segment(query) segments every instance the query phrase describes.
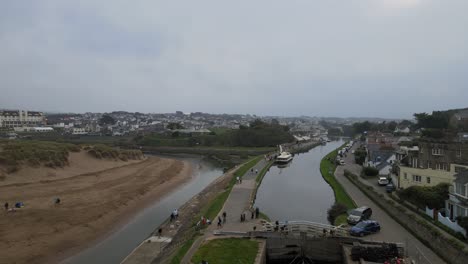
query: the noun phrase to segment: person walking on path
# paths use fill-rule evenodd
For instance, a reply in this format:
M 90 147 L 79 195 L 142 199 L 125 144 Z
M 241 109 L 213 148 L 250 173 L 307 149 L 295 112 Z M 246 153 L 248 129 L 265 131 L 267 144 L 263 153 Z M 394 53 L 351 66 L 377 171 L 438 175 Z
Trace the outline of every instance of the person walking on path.
M 238 184 L 240 183 L 240 179 L 238 175 L 236 178 L 237 185 Z
M 4 205 L 6 211 L 8 211 L 9 207 L 9 203 L 7 201 Z
M 255 211 L 251 210 L 251 219 L 254 219 L 254 212 Z
M 220 228 L 222 227 L 222 222 L 221 217 L 218 216 L 218 226 L 217 224 L 218 228 Z
M 260 211 L 258 207 L 256 207 L 255 212 L 255 218 L 258 218 L 259 216 Z
M 222 215 L 223 217 L 223 222 L 225 225 L 226 222 L 227 214 L 225 210 Z

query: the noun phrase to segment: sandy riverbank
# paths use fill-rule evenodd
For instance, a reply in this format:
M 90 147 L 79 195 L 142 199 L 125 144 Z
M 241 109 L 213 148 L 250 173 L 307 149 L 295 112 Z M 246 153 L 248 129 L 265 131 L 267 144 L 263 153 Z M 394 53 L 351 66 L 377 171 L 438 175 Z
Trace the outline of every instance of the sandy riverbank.
M 182 161 L 152 157 L 138 162 L 119 162 L 97 166 L 98 171 L 89 168 L 93 165 L 83 166 L 78 156 L 71 159 L 70 171 L 66 168 L 53 171 L 53 175 L 47 168 L 38 168 L 28 171 L 27 179 L 15 180 L 9 179 L 0 183 L 0 201 L 12 204 L 17 201 L 22 201 L 27 206 L 14 213 L 7 213 L 3 211 L 0 217 L 0 263 L 49 263 L 54 262 L 86 247 L 116 227 L 122 224 L 138 211 L 154 201 L 158 200 L 190 179 L 192 173 L 190 164 Z M 60 197 L 62 203 L 58 206 L 53 205 L 54 197 Z M 31 176 L 34 171 L 36 176 Z

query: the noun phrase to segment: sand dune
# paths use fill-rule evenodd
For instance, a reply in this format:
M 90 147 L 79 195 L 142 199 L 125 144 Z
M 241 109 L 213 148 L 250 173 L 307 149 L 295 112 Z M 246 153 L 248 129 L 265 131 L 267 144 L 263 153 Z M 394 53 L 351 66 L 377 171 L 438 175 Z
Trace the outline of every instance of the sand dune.
M 47 263 L 56 262 L 73 252 L 77 252 L 130 218 L 133 214 L 142 209 L 149 203 L 159 199 L 189 179 L 191 174 L 190 164 L 181 161 L 151 157 L 139 162 L 101 161 L 79 154 L 70 158 L 70 168 L 54 170 L 47 168 L 24 169 L 12 176 L 25 178 L 12 179 L 9 174 L 4 181 L 0 182 L 0 201 L 12 204 L 17 201 L 23 201 L 26 206 L 14 213 L 3 212 L 0 218 L 0 263 Z M 57 206 L 53 203 L 55 197 L 60 197 L 62 203 Z

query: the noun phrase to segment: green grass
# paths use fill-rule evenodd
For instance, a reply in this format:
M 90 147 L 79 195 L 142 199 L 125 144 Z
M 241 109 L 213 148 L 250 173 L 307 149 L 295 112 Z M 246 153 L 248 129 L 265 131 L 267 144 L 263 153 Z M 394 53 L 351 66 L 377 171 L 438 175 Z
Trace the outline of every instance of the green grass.
M 249 161 L 243 165 L 234 173 L 234 177 L 232 178 L 227 190 L 221 193 L 214 199 L 205 207 L 201 210 L 201 214 L 209 219 L 213 220 L 218 214 L 221 210 L 230 193 L 231 190 L 235 184 L 236 180 L 236 177 L 241 177 L 254 166 L 264 157 L 258 156 Z
M 334 225 L 337 226 L 341 225 L 342 224 L 347 224 L 347 216 L 349 215 L 345 214 L 341 214 L 343 215 L 339 215 L 335 220 Z
M 234 176 L 234 181 L 235 181 L 235 177 L 241 177 L 253 167 L 264 157 L 262 156 L 257 156 L 246 163 L 240 168 L 236 171 Z M 234 182 L 231 187 L 234 185 Z
M 22 164 L 26 163 L 35 166 L 45 165 L 51 167 L 62 167 L 68 164 L 68 160 L 69 152 L 76 152 L 80 151 L 80 147 L 76 145 L 62 143 L 41 141 L 21 140 L 10 141 L 0 140 L 0 163 L 13 169 Z
M 191 247 L 194 242 L 196 238 L 196 235 L 188 240 L 180 247 L 172 258 L 170 263 L 173 264 L 180 264 L 185 255 Z
M 260 211 L 259 218 L 260 218 L 265 220 L 269 222 L 271 222 L 271 219 L 265 214 L 261 212 Z
M 205 210 L 202 210 L 202 215 L 209 219 L 210 219 L 214 222 L 215 217 L 216 217 L 222 208 L 223 208 L 224 204 L 228 197 L 230 192 L 226 190 L 215 198 Z
M 334 192 L 336 202 L 341 203 L 345 205 L 349 208 L 355 208 L 356 206 L 355 202 L 351 198 L 346 192 L 339 182 L 338 182 L 333 174 L 336 168 L 336 166 L 334 162 L 336 158 L 337 154 L 337 150 L 341 148 L 341 147 L 326 155 L 323 159 L 320 164 L 320 170 L 323 177 L 332 188 Z
M 222 264 L 244 263 L 247 264 L 254 263 L 257 255 L 259 246 L 257 241 L 250 240 L 241 238 L 229 238 L 225 239 L 216 239 L 212 240 L 201 246 L 195 254 L 192 259 L 192 263 L 200 263 L 203 259 L 209 263 Z
M 273 163 L 275 161 L 270 161 L 269 164 L 262 169 L 257 177 L 256 176 L 257 187 L 257 189 L 262 180 L 264 176 Z

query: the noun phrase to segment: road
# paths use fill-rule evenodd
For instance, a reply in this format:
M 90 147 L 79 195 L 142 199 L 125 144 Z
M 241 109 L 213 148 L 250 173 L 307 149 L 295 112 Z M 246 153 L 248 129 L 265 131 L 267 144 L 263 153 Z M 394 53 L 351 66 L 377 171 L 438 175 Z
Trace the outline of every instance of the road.
M 372 208 L 373 212 L 371 219 L 376 220 L 381 224 L 381 230 L 379 233 L 370 235 L 365 238 L 376 241 L 399 242 L 404 243 L 408 250 L 410 256 L 419 260 L 417 263 L 431 263 L 433 264 L 446 263 L 430 249 L 423 244 L 415 237 L 411 234 L 402 226 L 398 223 L 372 201 L 344 176 L 344 170 L 346 169 L 358 175 L 359 175 L 362 167 L 354 163 L 354 155 L 352 155 L 350 151 L 344 159 L 346 164 L 342 166 L 338 166 L 335 172 L 335 176 L 340 183 L 359 207 L 365 205 Z M 355 143 L 352 149 L 355 150 L 360 143 Z

